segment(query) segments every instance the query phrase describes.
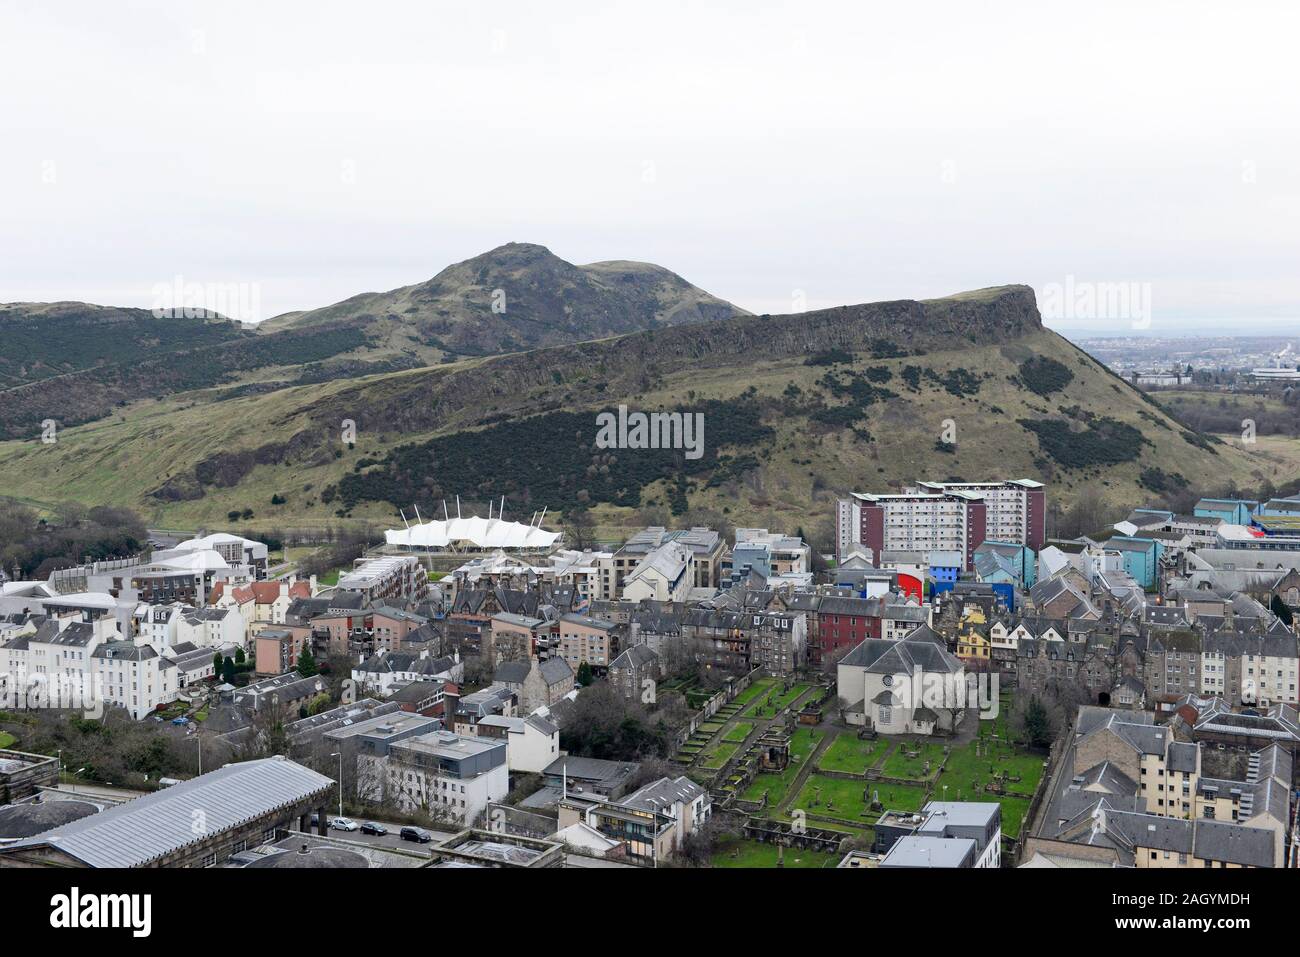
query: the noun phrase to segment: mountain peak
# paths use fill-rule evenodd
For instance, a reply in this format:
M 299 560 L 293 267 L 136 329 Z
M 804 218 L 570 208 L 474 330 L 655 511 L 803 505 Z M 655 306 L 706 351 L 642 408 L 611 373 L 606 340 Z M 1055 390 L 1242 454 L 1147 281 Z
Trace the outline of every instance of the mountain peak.
M 320 309 L 277 317 L 262 325 L 264 332 L 342 322 L 363 326 L 371 342 L 393 354 L 415 355 L 426 362 L 521 351 L 600 338 L 664 326 L 710 321 L 746 314 L 744 310 L 715 297 L 668 270 L 652 264 L 621 261 L 580 266 L 564 260 L 539 243 L 510 242 L 449 266 L 425 282 L 383 293 L 366 294 Z

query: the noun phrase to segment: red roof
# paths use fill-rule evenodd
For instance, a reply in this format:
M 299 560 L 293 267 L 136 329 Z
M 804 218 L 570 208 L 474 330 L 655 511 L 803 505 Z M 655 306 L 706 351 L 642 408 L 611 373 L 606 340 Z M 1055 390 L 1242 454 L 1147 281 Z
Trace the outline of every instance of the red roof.
M 231 593 L 235 601 L 242 605 L 254 600 L 258 604 L 271 604 L 280 597 L 283 581 L 256 581 L 248 585 L 235 587 Z M 309 582 L 299 580 L 288 587 L 287 596 L 291 598 L 312 598 Z M 209 601 L 214 603 L 220 599 L 224 592 L 224 582 L 217 582 L 209 594 Z

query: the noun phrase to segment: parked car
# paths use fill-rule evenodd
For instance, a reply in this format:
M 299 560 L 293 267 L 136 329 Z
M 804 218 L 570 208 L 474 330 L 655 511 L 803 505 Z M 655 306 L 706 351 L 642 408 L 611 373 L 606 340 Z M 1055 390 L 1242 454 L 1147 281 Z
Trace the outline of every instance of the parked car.
M 335 817 L 329 823 L 330 828 L 348 832 L 353 832 L 359 830 L 359 826 L 355 822 L 348 818 L 342 817 Z
M 383 836 L 388 834 L 387 828 L 382 824 L 372 821 L 367 821 L 361 825 L 360 829 L 361 833 L 370 835 Z
M 406 826 L 401 829 L 400 836 L 402 840 L 413 841 L 421 843 L 428 843 L 432 841 L 433 837 L 431 833 L 421 828 L 412 826 Z

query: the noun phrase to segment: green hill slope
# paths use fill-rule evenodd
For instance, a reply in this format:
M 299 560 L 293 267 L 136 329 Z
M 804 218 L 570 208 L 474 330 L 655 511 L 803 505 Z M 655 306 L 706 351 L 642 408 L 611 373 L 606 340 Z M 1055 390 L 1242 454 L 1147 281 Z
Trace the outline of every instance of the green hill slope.
M 253 510 L 252 528 L 395 517 L 397 508 L 418 504 L 426 515 L 442 497 L 481 500 L 505 495 L 514 516 L 583 502 L 614 525 L 640 508 L 715 508 L 737 523 L 769 523 L 783 529 L 827 520 L 837 492 L 896 488 L 914 479 L 1037 477 L 1050 483 L 1053 500 L 1068 504 L 1085 488 L 1096 488 L 1117 505 L 1143 501 L 1161 481 L 1201 484 L 1281 478 L 1282 460 L 1186 431 L 1142 395 L 1041 324 L 1028 287 L 1006 287 L 938 300 L 867 304 L 788 316 L 746 316 L 652 330 L 598 341 L 354 379 L 343 379 L 209 402 L 174 399 L 138 404 L 108 419 L 63 431 L 53 446 L 31 441 L 0 443 L 4 494 L 37 504 L 64 500 L 131 505 L 163 525 L 225 524 L 228 511 Z M 680 450 L 596 449 L 597 413 L 623 403 L 635 410 L 679 409 L 705 415 L 705 454 L 689 461 Z M 355 447 L 342 442 L 349 422 L 357 429 Z

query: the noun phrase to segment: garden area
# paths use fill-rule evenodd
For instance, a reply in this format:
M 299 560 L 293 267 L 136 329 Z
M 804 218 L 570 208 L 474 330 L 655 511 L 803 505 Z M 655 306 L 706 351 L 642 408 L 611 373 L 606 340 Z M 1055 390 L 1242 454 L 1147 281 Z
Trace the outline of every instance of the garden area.
M 774 678 L 757 678 L 728 704 L 740 708 L 748 705 L 761 696 L 765 697 L 777 682 Z
M 859 740 L 855 732 L 847 731 L 840 733 L 835 740 L 821 756 L 818 763 L 818 770 L 843 772 L 861 775 L 876 763 L 889 747 L 891 742 L 883 739 L 872 739 Z
M 768 807 L 774 807 L 783 801 L 787 791 L 799 773 L 804 764 L 822 738 L 822 733 L 809 728 L 798 728 L 790 740 L 790 762 L 784 771 L 780 773 L 766 772 L 758 774 L 740 795 L 741 800 L 755 802 L 761 801 L 765 792 L 768 797 Z
M 873 781 L 843 779 L 814 774 L 807 779 L 791 810 L 801 810 L 810 815 L 831 817 L 850 823 L 873 823 L 879 816 L 878 812 L 867 811 L 872 795 L 877 795 L 884 809 L 908 812 L 919 810 L 927 800 L 925 788 L 920 785 L 912 786 Z
M 785 691 L 775 681 L 771 681 L 765 693 L 756 697 L 743 712 L 744 717 L 760 719 L 773 718 L 807 692 L 812 686 L 807 684 L 795 684 Z
M 708 770 L 717 770 L 722 768 L 738 749 L 738 744 L 723 742 L 704 752 L 699 762 L 699 767 Z
M 727 868 L 776 868 L 778 863 L 778 849 L 776 845 L 759 841 L 740 839 L 722 844 L 713 852 L 712 867 Z M 836 867 L 839 855 L 823 852 L 789 847 L 784 850 L 782 866 L 788 868 L 813 868 Z
M 724 742 L 742 743 L 752 732 L 754 728 L 754 723 L 743 721 L 738 721 L 731 727 L 723 737 Z
M 929 780 L 936 776 L 938 767 L 944 761 L 944 745 L 935 743 L 900 741 L 895 749 L 886 759 L 882 768 L 882 774 L 887 777 L 918 781 Z
M 883 809 L 915 813 L 931 800 L 997 802 L 1002 806 L 1002 832 L 1008 841 L 1018 840 L 1033 795 L 1043 776 L 1046 756 L 1026 750 L 1010 740 L 1008 717 L 1012 704 L 1012 692 L 1003 692 L 997 717 L 980 721 L 977 735 L 945 756 L 945 743 L 935 740 L 859 739 L 854 731 L 841 731 L 821 754 L 814 772 L 807 777 L 794 800 L 784 804 L 803 764 L 820 739 L 820 732 L 800 727 L 792 741 L 792 762 L 783 774 L 760 773 L 741 795 L 742 800 L 760 801 L 766 792 L 770 817 L 788 821 L 797 810 L 807 814 L 810 826 L 837 827 L 870 828 L 879 815 L 868 810 L 874 795 Z M 862 775 L 874 767 L 882 777 L 899 781 L 836 778 L 820 771 Z M 985 790 L 990 783 L 1003 790 L 1001 794 Z

